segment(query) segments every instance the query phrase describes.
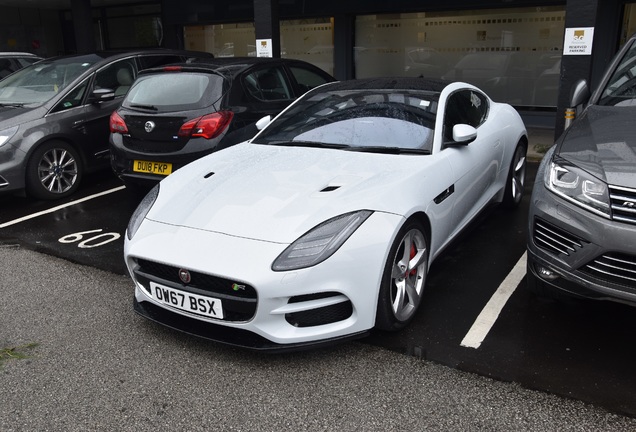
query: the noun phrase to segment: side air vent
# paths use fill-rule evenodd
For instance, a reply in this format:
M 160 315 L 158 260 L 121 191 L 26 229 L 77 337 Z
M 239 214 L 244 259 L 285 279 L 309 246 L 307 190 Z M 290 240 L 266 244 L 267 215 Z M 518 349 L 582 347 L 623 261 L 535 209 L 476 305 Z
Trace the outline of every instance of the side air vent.
M 574 235 L 558 227 L 539 218 L 535 218 L 533 234 L 534 243 L 540 248 L 544 249 L 556 254 L 570 255 L 583 248 L 586 242 Z

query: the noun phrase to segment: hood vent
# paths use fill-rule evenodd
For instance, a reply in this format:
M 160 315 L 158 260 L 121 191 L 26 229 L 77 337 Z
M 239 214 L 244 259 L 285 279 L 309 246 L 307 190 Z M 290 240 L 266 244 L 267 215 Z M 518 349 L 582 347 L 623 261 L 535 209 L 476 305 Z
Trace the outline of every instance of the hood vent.
M 207 179 L 214 175 L 215 173 L 213 172 L 211 172 L 207 174 L 203 177 L 206 179 Z
M 342 186 L 335 186 L 331 185 L 333 186 L 328 186 L 321 190 L 320 192 L 332 192 L 340 188 Z

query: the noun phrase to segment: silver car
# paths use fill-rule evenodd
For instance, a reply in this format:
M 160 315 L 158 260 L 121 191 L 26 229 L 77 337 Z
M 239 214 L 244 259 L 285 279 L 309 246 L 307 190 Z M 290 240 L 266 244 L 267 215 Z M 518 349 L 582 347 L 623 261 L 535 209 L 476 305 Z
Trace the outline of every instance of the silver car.
M 528 224 L 528 287 L 538 294 L 557 298 L 564 294 L 621 302 L 636 305 L 636 37 L 632 37 L 614 58 L 597 89 L 591 94 L 585 81 L 578 82 L 574 88 L 571 107 L 585 107 L 545 156 L 539 167 L 531 199 Z

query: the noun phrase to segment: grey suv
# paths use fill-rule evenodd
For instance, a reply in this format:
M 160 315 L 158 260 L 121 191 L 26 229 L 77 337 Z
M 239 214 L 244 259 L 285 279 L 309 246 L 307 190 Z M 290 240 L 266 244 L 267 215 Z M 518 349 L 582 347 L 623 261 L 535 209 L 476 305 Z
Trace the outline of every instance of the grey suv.
M 529 288 L 539 294 L 554 297 L 570 294 L 591 298 L 616 301 L 636 305 L 636 121 L 636 38 L 632 37 L 611 63 L 596 91 L 591 96 L 586 81 L 580 81 L 574 88 L 571 106 L 585 106 L 581 113 L 547 153 L 539 167 L 531 199 L 529 216 L 528 261 L 527 283 Z
M 212 56 L 206 53 L 157 49 L 153 50 L 129 52 L 107 52 L 47 59 L 26 67 L 0 81 L 0 193 L 25 190 L 29 195 L 42 199 L 52 199 L 66 197 L 76 190 L 85 172 L 109 165 L 109 116 L 118 106 L 140 70 L 197 57 Z

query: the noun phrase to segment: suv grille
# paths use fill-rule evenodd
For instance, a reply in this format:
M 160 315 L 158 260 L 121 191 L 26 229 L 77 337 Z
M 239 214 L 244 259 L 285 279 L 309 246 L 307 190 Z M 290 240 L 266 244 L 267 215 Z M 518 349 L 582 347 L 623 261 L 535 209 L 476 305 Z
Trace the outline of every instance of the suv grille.
M 582 249 L 584 245 L 584 241 L 578 238 L 578 237 L 539 218 L 535 218 L 533 235 L 535 244 L 540 248 L 544 249 L 556 254 L 563 254 L 568 256 L 573 253 L 577 252 L 578 249 Z
M 179 278 L 179 272 L 180 268 L 143 259 L 137 259 L 139 268 L 134 271 L 138 280 L 149 293 L 150 291 L 149 284 L 150 280 L 203 295 L 207 294 L 222 299 L 226 321 L 248 321 L 254 316 L 257 304 L 257 294 L 255 289 L 249 285 L 199 272 L 190 271 L 191 281 L 185 285 Z
M 632 224 L 636 224 L 636 190 L 615 186 L 609 186 L 612 215 L 613 220 Z
M 604 281 L 636 289 L 636 256 L 616 253 L 608 253 L 598 257 L 583 267 L 582 271 Z

